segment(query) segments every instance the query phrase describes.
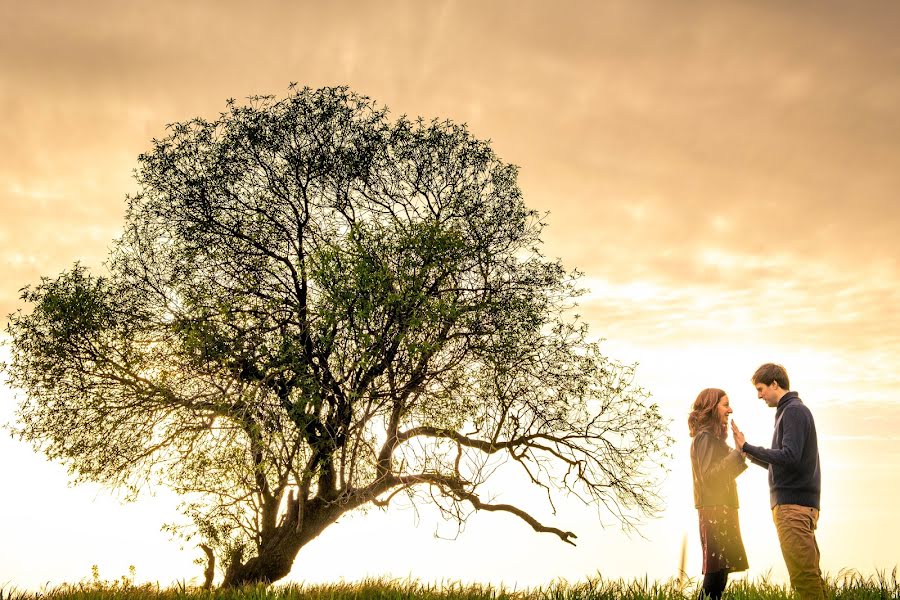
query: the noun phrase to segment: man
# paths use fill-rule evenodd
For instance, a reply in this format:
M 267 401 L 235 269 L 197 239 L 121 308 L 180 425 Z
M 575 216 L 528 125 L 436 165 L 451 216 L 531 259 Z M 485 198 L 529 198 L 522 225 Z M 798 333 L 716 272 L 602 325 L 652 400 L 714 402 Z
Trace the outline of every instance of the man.
M 790 391 L 788 376 L 783 366 L 767 363 L 758 368 L 751 379 L 759 396 L 770 407 L 776 408 L 775 427 L 771 448 L 754 446 L 746 442 L 744 435 L 732 420 L 732 428 L 735 447 L 741 449 L 753 463 L 768 469 L 769 474 L 770 502 L 783 556 L 788 570 L 792 586 L 803 600 L 822 600 L 824 596 L 824 585 L 819 567 L 820 555 L 815 535 L 820 506 L 821 477 L 815 425 L 811 412 L 803 403 L 796 392 Z

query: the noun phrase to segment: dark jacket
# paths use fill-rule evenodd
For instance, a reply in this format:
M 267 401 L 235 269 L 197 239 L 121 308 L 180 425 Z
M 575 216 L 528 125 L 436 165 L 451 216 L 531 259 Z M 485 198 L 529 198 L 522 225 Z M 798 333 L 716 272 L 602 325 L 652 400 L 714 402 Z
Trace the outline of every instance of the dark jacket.
M 770 503 L 772 508 L 780 504 L 795 504 L 820 509 L 821 477 L 815 424 L 811 412 L 803 403 L 796 392 L 788 392 L 780 400 L 776 410 L 775 425 L 771 449 L 755 446 L 745 443 L 742 449 L 750 457 L 751 461 L 769 470 Z
M 700 432 L 694 438 L 691 445 L 691 456 L 695 505 L 697 508 L 718 505 L 727 506 L 735 508 L 739 507 L 735 478 L 748 467 L 747 466 L 740 451 L 729 448 L 725 442 L 708 432 Z

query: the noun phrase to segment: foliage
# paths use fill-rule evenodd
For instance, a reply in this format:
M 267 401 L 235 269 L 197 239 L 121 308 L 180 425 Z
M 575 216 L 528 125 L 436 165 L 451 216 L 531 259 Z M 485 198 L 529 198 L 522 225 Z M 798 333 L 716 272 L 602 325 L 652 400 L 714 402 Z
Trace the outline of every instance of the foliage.
M 139 160 L 137 194 L 129 197 L 123 236 L 113 246 L 102 277 L 78 265 L 21 293 L 34 310 L 10 315 L 13 360 L 5 367 L 13 384 L 24 390 L 18 435 L 68 467 L 77 481 L 92 480 L 136 493 L 157 481 L 184 495 L 190 526 L 172 529 L 215 547 L 227 584 L 276 580 L 286 575 L 299 549 L 349 509 L 387 504 L 400 494 L 433 502 L 461 524 L 472 509 L 513 513 L 534 528 L 571 543 L 576 534 L 548 525 L 511 503 L 486 501 L 481 489 L 502 462 L 510 463 L 551 499 L 560 491 L 612 512 L 627 528 L 658 509 L 656 461 L 670 441 L 656 406 L 632 382 L 633 370 L 607 359 L 579 320 L 566 315 L 577 293 L 575 275 L 540 253 L 541 220 L 523 204 L 515 167 L 504 163 L 460 124 L 388 119 L 386 110 L 344 88 L 296 89 L 284 100 L 257 96 L 246 107 L 231 103 L 218 119 L 178 123 Z

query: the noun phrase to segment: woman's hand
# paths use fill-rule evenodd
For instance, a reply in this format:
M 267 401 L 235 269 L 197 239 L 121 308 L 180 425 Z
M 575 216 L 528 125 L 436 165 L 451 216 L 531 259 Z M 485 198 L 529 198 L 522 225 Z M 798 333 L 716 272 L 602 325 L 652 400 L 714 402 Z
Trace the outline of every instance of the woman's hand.
M 734 420 L 732 420 L 731 423 L 733 438 L 736 449 L 743 451 L 743 446 L 746 441 L 744 434 L 740 430 L 736 424 Z

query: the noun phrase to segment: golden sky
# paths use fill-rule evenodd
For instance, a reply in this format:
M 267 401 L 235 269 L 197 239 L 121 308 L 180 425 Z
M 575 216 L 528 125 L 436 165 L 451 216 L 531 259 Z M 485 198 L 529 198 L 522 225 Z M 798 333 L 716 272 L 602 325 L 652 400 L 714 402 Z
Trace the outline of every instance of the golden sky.
M 429 552 L 446 559 L 478 546 L 486 529 L 527 554 L 506 559 L 506 581 L 600 572 L 611 576 L 672 573 L 683 531 L 696 538 L 684 489 L 684 417 L 697 390 L 709 386 L 725 387 L 753 442 L 766 443 L 772 419 L 747 381 L 759 362 L 781 360 L 819 423 L 825 481 L 820 537 L 824 567 L 869 570 L 900 562 L 887 540 L 900 538 L 888 493 L 900 494 L 898 367 L 900 363 L 900 43 L 900 6 L 897 2 L 653 1 L 538 2 L 534 1 L 280 2 L 85 2 L 0 0 L 0 315 L 18 309 L 18 289 L 44 275 L 55 275 L 77 259 L 97 269 L 119 230 L 136 157 L 170 122 L 219 114 L 229 97 L 286 93 L 290 81 L 313 87 L 344 84 L 401 114 L 466 122 L 477 137 L 490 138 L 501 159 L 517 164 L 527 205 L 548 213 L 545 250 L 585 274 L 581 312 L 615 357 L 641 362 L 637 377 L 672 416 L 678 460 L 670 477 L 674 511 L 647 531 L 648 542 L 585 523 L 579 551 L 565 549 L 499 517 L 480 517 L 456 544 L 432 541 L 427 511 L 422 515 Z M 367 564 L 395 574 L 479 578 L 479 564 L 429 569 L 398 550 Z M 740 480 L 744 526 L 769 531 L 764 471 Z M 56 486 L 42 491 L 87 512 L 105 497 L 65 488 L 60 470 L 34 462 Z M 747 543 L 753 573 L 782 568 L 773 531 Z M 58 572 L 28 575 L 38 582 L 87 576 L 90 564 L 107 560 L 99 549 L 97 559 L 58 557 Z M 6 569 L 14 557 L 0 557 L 0 581 L 33 581 Z M 4 439 L 4 452 L 28 463 L 30 450 Z M 34 510 L 34 502 L 5 499 L 8 514 Z M 642 564 L 640 558 L 658 550 L 666 565 Z M 352 577 L 366 571 L 351 566 L 346 573 L 323 570 L 327 575 Z M 4 458 L 0 479 L 18 475 Z M 3 401 L 0 418 L 11 418 L 11 401 Z M 98 516 L 130 509 L 114 503 Z M 409 516 L 397 527 L 415 530 Z

